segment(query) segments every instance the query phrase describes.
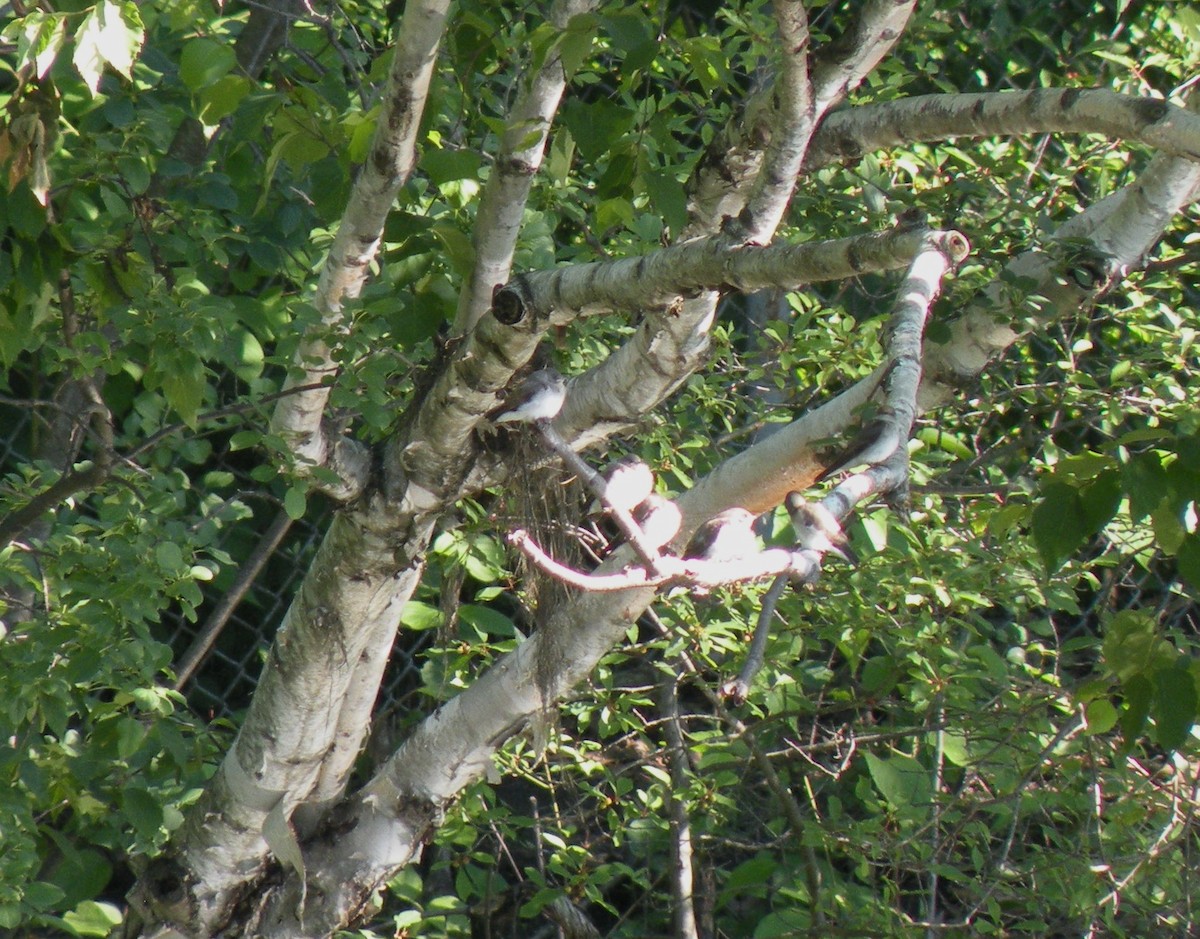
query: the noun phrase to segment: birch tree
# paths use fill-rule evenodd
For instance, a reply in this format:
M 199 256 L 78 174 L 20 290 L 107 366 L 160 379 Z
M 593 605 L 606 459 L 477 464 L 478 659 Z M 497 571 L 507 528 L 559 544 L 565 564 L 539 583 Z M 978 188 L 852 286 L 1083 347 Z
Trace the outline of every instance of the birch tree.
M 1200 119 L 1188 105 L 1199 22 L 1175 6 L 1087 12 L 1092 48 L 1064 45 L 1036 71 L 963 65 L 975 45 L 1039 42 L 1037 30 L 992 24 L 982 4 L 952 12 L 890 0 L 843 8 L 787 2 L 713 10 L 563 0 L 522 7 L 409 0 L 393 23 L 391 7 L 274 4 L 214 11 L 107 0 L 72 13 L 15 5 L 2 147 L 8 167 L 7 409 L 41 421 L 27 463 L 11 456 L 4 501 L 5 656 L 14 675 L 47 674 L 12 696 L 14 878 L 0 899 L 5 924 L 48 923 L 85 935 L 117 923 L 128 936 L 324 936 L 369 923 L 409 935 L 529 935 L 551 923 L 565 934 L 785 935 L 888 921 L 888 934 L 953 929 L 1112 932 L 1192 928 L 1184 884 L 1168 876 L 1156 911 L 1141 892 L 1195 837 L 1195 642 L 1165 617 L 1197 584 L 1192 369 L 1195 199 L 1200 192 Z M 204 604 L 201 586 L 233 565 L 214 532 L 250 521 L 201 479 L 211 435 L 254 457 L 291 518 L 332 505 L 324 536 L 269 645 L 253 699 L 228 736 L 198 731 L 178 690 L 200 661 L 163 660 L 155 610 Z M 1100 595 L 1107 557 L 1170 566 L 1157 606 L 1102 609 L 1087 637 L 1056 635 L 1053 614 Z M 102 864 L 85 839 L 110 796 L 137 833 L 122 899 L 67 898 L 65 871 Z M 641 457 L 680 523 L 661 540 L 600 472 L 623 452 Z M 425 707 L 393 708 L 381 690 L 389 663 L 434 626 L 440 642 L 421 654 Z M 753 548 L 706 552 L 712 519 L 738 508 L 757 520 Z M 563 375 L 562 407 L 510 422 L 530 374 Z M 107 739 L 127 768 L 90 788 L 72 762 Z M 1104 809 L 1112 789 L 1149 806 L 1138 821 Z M 90 677 L 110 650 L 121 649 L 125 684 Z M 570 822 L 553 795 L 566 779 L 582 793 Z M 806 536 L 791 506 L 811 507 L 826 534 Z M 153 778 L 155 806 L 113 792 Z M 620 740 L 631 746 L 629 787 L 613 767 Z M 514 778 L 534 791 L 513 823 Z

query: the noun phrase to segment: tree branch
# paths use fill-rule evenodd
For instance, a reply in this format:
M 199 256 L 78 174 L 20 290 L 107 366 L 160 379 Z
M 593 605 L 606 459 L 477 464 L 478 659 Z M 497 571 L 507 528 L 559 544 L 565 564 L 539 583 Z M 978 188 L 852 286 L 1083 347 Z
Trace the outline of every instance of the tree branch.
M 719 236 L 659 250 L 639 257 L 577 265 L 520 275 L 501 291 L 527 311 L 559 324 L 572 318 L 621 310 L 669 309 L 678 306 L 679 298 L 707 290 L 752 290 L 768 287 L 792 288 L 814 282 L 842 279 L 868 272 L 891 270 L 908 265 L 920 250 L 922 233 L 912 229 L 901 228 L 829 241 L 798 244 L 727 246 Z
M 850 30 L 833 43 L 818 51 L 813 57 L 812 78 L 815 113 L 823 115 L 859 85 L 891 50 L 906 28 L 915 7 L 915 0 L 868 0 L 856 17 Z
M 871 152 L 921 141 L 928 142 L 958 137 L 1011 136 L 1044 133 L 1100 134 L 1107 137 L 1133 139 L 1165 153 L 1194 161 L 1200 160 L 1200 116 L 1164 101 L 1121 95 L 1102 89 L 1047 89 L 974 94 L 935 94 L 853 107 L 834 112 L 822 122 L 812 140 L 802 168 L 806 173 L 833 162 L 853 162 Z
M 774 6 L 781 56 L 781 66 L 773 87 L 770 135 L 761 166 L 746 203 L 738 215 L 736 224 L 726 224 L 726 235 L 733 241 L 766 243 L 771 240 L 789 204 L 803 157 L 816 122 L 808 71 L 809 36 L 807 14 L 802 3 L 780 0 Z
M 595 592 L 617 592 L 645 586 L 660 587 L 683 584 L 708 590 L 718 587 L 781 576 L 803 581 L 809 579 L 818 566 L 818 557 L 812 552 L 803 550 L 793 551 L 781 548 L 770 548 L 749 556 L 731 561 L 707 561 L 666 556 L 658 559 L 659 573 L 653 574 L 641 566 L 627 566 L 617 574 L 585 574 L 561 564 L 546 553 L 526 531 L 516 528 L 507 539 L 543 572 L 581 590 Z
M 321 316 L 321 325 L 302 339 L 285 389 L 323 379 L 336 371 L 330 338 L 346 327 L 342 314 L 344 302 L 356 298 L 364 285 L 371 260 L 375 257 L 386 218 L 399 191 L 416 165 L 416 138 L 444 27 L 449 0 L 411 0 L 405 11 L 375 133 L 366 162 L 362 165 L 320 277 L 314 303 Z M 300 465 L 326 465 L 328 443 L 321 426 L 329 391 L 325 386 L 281 399 L 272 418 L 272 430 L 290 442 Z
M 481 196 L 473 234 L 475 260 L 471 273 L 462 289 L 452 332 L 457 335 L 467 332 L 491 306 L 493 289 L 509 280 L 513 254 L 533 179 L 542 164 L 547 136 L 566 84 L 566 78 L 559 53 L 553 52 L 535 75 L 521 82 L 517 99 L 511 110 L 495 161 Z M 594 9 L 599 0 L 555 0 L 549 15 L 550 22 L 560 31 L 565 31 L 571 17 Z
M 687 803 L 680 795 L 688 786 L 687 752 L 682 728 L 677 687 L 678 669 L 660 671 L 660 704 L 663 714 L 667 756 L 671 785 L 666 794 L 671 834 L 672 878 L 675 928 L 674 939 L 699 939 L 694 900 L 695 880 L 693 862 L 693 847 Z
M 273 555 L 291 525 L 291 519 L 285 511 L 280 510 L 251 553 L 238 569 L 232 586 L 226 591 L 208 617 L 190 646 L 175 669 L 176 677 L 173 686 L 176 691 L 182 690 L 205 658 L 233 612 L 268 561 Z
M 923 410 L 944 405 L 956 397 L 960 388 L 973 383 L 990 361 L 1023 336 L 1033 325 L 1090 308 L 1098 297 L 1129 271 L 1139 266 L 1180 210 L 1200 198 L 1200 165 L 1185 159 L 1159 155 L 1134 182 L 1065 222 L 1054 235 L 1050 251 L 1029 251 L 1015 257 L 961 317 L 951 323 L 949 341 L 928 348 L 918 406 Z M 1090 246 L 1086 253 L 1079 250 L 1080 243 Z

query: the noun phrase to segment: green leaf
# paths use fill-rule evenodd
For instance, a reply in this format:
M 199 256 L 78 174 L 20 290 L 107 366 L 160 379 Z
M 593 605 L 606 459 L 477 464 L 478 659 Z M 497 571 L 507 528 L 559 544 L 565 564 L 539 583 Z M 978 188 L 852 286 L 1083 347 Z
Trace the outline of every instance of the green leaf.
M 1110 469 L 1101 472 L 1093 481 L 1079 492 L 1079 496 L 1089 536 L 1098 533 L 1111 521 L 1120 505 L 1122 495 L 1120 476 L 1117 471 Z
M 184 564 L 184 558 L 182 550 L 175 542 L 159 542 L 155 547 L 155 558 L 160 568 L 166 573 L 175 574 Z
M 293 521 L 303 518 L 307 510 L 307 499 L 305 490 L 298 487 L 291 487 L 285 492 L 284 507 L 287 514 Z
M 127 759 L 134 755 L 147 737 L 146 727 L 139 721 L 133 718 L 126 717 L 121 719 L 118 727 L 117 744 L 117 753 L 120 758 Z
M 1137 675 L 1147 677 L 1173 663 L 1177 654 L 1173 646 L 1161 637 L 1155 620 L 1148 615 L 1129 610 L 1116 613 L 1106 624 L 1102 648 L 1105 664 L 1124 684 Z
M 47 910 L 59 903 L 65 898 L 65 893 L 61 888 L 53 884 L 42 881 L 37 881 L 26 885 L 24 892 L 24 900 L 35 909 L 42 910 Z
M 1128 494 L 1131 519 L 1136 522 L 1149 515 L 1157 508 L 1169 491 L 1168 477 L 1162 466 L 1161 457 L 1155 451 L 1136 455 L 1125 464 L 1122 470 L 1122 488 Z
M 563 69 L 568 81 L 590 53 L 600 20 L 594 13 L 581 13 L 572 16 L 565 31 L 560 38 L 558 46 Z
M 866 756 L 868 768 L 874 783 L 887 802 L 895 809 L 910 809 L 927 810 L 931 802 L 932 790 L 928 772 L 917 760 L 902 754 L 894 754 L 885 759 L 868 752 Z
M 947 760 L 955 765 L 963 767 L 970 766 L 972 762 L 972 758 L 968 738 L 963 734 L 947 729 L 943 734 L 943 751 Z
M 442 243 L 445 248 L 445 255 L 450 261 L 456 273 L 463 277 L 470 273 L 474 263 L 475 251 L 471 238 L 456 226 L 440 222 L 432 226 L 432 231 Z
M 1078 492 L 1074 487 L 1061 482 L 1051 482 L 1043 488 L 1042 501 L 1034 508 L 1031 519 L 1033 539 L 1044 564 L 1049 571 L 1056 570 L 1071 553 L 1077 550 L 1089 533 L 1089 521 Z
M 403 607 L 400 619 L 401 624 L 413 630 L 426 630 L 440 627 L 444 619 L 442 612 L 438 607 L 421 601 L 409 600 Z
M 770 855 L 763 853 L 740 864 L 730 872 L 723 885 L 723 890 L 731 895 L 747 889 L 763 895 L 772 875 L 778 868 L 778 861 Z
M 753 933 L 753 939 L 780 939 L 808 934 L 812 927 L 811 914 L 804 910 L 796 908 L 772 912 L 758 920 Z
M 595 161 L 614 146 L 632 126 L 635 115 L 632 110 L 607 100 L 602 100 L 586 103 L 571 98 L 563 110 L 564 125 L 569 129 L 581 155 L 588 161 Z
M 1084 711 L 1085 723 L 1085 732 L 1090 735 L 1104 734 L 1111 730 L 1117 723 L 1119 716 L 1117 710 L 1109 700 L 1101 698 L 1089 702 Z
M 118 925 L 122 922 L 123 917 L 119 909 L 113 904 L 87 900 L 80 903 L 75 910 L 64 913 L 63 921 L 80 936 L 89 937 L 105 937 Z
M 1154 691 L 1154 687 L 1148 678 L 1142 675 L 1135 675 L 1122 684 L 1124 703 L 1120 719 L 1121 730 L 1128 746 L 1132 744 L 1141 734 L 1149 714 Z
M 1155 721 L 1154 739 L 1163 749 L 1177 750 L 1186 740 L 1197 716 L 1197 692 L 1196 683 L 1185 660 L 1181 660 L 1171 667 L 1160 671 L 1154 676 L 1155 694 L 1151 714 Z
M 181 81 L 194 93 L 215 84 L 227 76 L 237 62 L 232 45 L 204 37 L 191 40 L 184 45 L 180 55 L 179 73 Z
M 64 860 L 53 871 L 49 879 L 65 892 L 65 905 L 72 905 L 86 901 L 100 893 L 108 885 L 114 869 L 108 859 L 98 851 L 87 849 L 75 851 L 67 840 L 63 839 L 59 846 L 60 850 L 64 850 Z
M 687 214 L 686 196 L 684 185 L 677 180 L 674 174 L 666 172 L 654 172 L 646 175 L 645 180 L 646 189 L 655 210 L 672 232 L 679 233 L 686 224 Z
M 480 639 L 499 638 L 512 638 L 516 633 L 515 626 L 510 618 L 491 608 L 474 604 L 464 604 L 459 607 L 459 614 L 462 621 L 475 628 Z
M 881 696 L 887 694 L 898 682 L 900 673 L 895 658 L 888 655 L 871 657 L 863 663 L 861 678 L 864 691 L 873 696 Z
M 251 82 L 243 75 L 226 75 L 211 84 L 201 87 L 199 96 L 200 106 L 199 117 L 204 124 L 212 126 L 235 111 L 240 102 L 248 95 L 251 89 Z
M 163 822 L 163 808 L 158 799 L 143 788 L 126 787 L 121 794 L 121 801 L 123 812 L 140 838 L 146 841 L 154 841 Z
M 112 67 L 126 78 L 131 78 L 132 64 L 142 44 L 144 34 L 141 20 L 136 4 L 128 0 L 102 0 L 86 16 L 75 35 L 75 47 L 73 62 L 93 95 L 97 94 L 105 64 Z
M 66 39 L 66 15 L 59 13 L 47 13 L 39 9 L 33 9 L 25 16 L 17 20 L 4 30 L 4 36 L 10 40 L 15 36 L 17 40 L 17 71 L 30 67 L 39 79 L 43 79 L 53 64 Z
M 430 149 L 421 156 L 421 168 L 434 184 L 440 186 L 448 182 L 464 179 L 474 179 L 477 175 L 481 162 L 479 154 L 469 150 Z
M 162 377 L 162 389 L 169 405 L 189 427 L 195 428 L 197 418 L 203 402 L 206 383 L 203 369 L 198 361 L 191 363 L 177 362 L 177 368 L 166 371 Z
M 259 445 L 262 440 L 262 432 L 255 430 L 244 430 L 234 433 L 231 438 L 229 446 L 231 451 L 237 451 L 253 447 Z

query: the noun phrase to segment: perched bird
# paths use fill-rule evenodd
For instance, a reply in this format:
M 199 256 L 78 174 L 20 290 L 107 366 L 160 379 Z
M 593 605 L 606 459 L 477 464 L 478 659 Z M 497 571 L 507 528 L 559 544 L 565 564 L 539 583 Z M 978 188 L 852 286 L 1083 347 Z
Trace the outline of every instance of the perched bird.
M 642 532 L 643 537 L 650 547 L 658 550 L 668 543 L 678 531 L 682 521 L 680 511 L 674 502 L 658 494 L 652 493 L 633 509 L 632 516 Z
M 543 369 L 532 373 L 519 384 L 508 397 L 503 405 L 504 410 L 491 420 L 495 424 L 510 422 L 529 422 L 554 418 L 562 408 L 566 394 L 566 384 L 564 378 L 552 369 Z
M 712 561 L 729 561 L 758 553 L 758 541 L 752 527 L 756 516 L 743 507 L 734 507 L 718 513 L 699 527 L 685 549 L 684 557 Z
M 798 544 L 801 548 L 820 553 L 832 552 L 850 564 L 857 565 L 860 560 L 851 548 L 837 518 L 820 503 L 810 503 L 798 492 L 792 491 L 787 494 L 785 504 L 795 530 Z
M 885 406 L 880 408 L 880 414 L 866 424 L 829 466 L 818 475 L 814 482 L 820 482 L 843 471 L 855 467 L 882 463 L 902 445 L 900 431 L 891 409 Z
M 630 512 L 647 498 L 653 490 L 654 482 L 653 474 L 647 464 L 634 455 L 626 455 L 611 463 L 602 474 L 605 480 L 605 495 L 611 505 L 626 512 Z M 598 511 L 601 505 L 597 502 L 592 505 L 592 511 Z

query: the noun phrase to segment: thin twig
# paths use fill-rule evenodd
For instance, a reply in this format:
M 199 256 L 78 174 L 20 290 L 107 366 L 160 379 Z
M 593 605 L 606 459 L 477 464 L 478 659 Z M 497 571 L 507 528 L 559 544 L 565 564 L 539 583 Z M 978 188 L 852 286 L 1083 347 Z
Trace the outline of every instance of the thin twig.
M 762 773 L 767 786 L 779 802 L 795 837 L 799 840 L 806 858 L 805 873 L 811 896 L 811 906 L 814 923 L 818 925 L 824 924 L 824 917 L 820 910 L 820 895 L 822 891 L 822 876 L 814 849 L 803 841 L 805 818 L 800 806 L 779 777 L 766 754 L 759 745 L 753 731 L 727 709 L 720 695 L 712 690 L 687 652 L 680 652 L 679 661 L 691 675 L 698 679 L 696 685 L 712 707 L 717 716 L 728 728 L 733 736 L 743 740 L 756 765 Z M 649 618 L 661 634 L 669 638 L 671 630 L 651 611 Z
M 707 590 L 721 586 L 764 579 L 783 574 L 801 581 L 809 579 L 818 566 L 814 552 L 771 548 L 736 560 L 716 561 L 677 558 L 667 555 L 659 559 L 660 576 L 651 576 L 642 566 L 631 566 L 616 574 L 584 574 L 556 561 L 541 548 L 526 530 L 516 529 L 508 534 L 508 541 L 525 555 L 537 568 L 567 584 L 586 591 L 607 592 L 647 586 L 659 587 L 679 583 Z
M 685 745 L 681 726 L 677 684 L 678 668 L 661 673 L 660 685 L 671 787 L 666 795 L 668 807 L 673 867 L 672 885 L 674 897 L 675 936 L 679 939 L 699 939 L 694 904 L 694 887 L 695 881 L 692 836 L 686 801 L 680 796 L 688 784 Z
M 224 595 L 211 613 L 178 666 L 173 686 L 176 691 L 181 691 L 207 655 L 234 610 L 241 601 L 290 528 L 292 519 L 281 509 L 250 555 L 238 570 L 232 587 Z
M 752 640 L 742 667 L 737 677 L 725 683 L 720 692 L 736 704 L 742 704 L 749 695 L 749 691 L 754 679 L 763 666 L 772 623 L 778 602 L 791 581 L 788 576 L 780 575 L 774 581 L 763 599 Z
M 662 559 L 657 550 L 646 541 L 640 528 L 627 511 L 611 503 L 604 479 L 584 461 L 553 427 L 550 421 L 535 421 L 536 427 L 547 444 L 555 451 L 571 470 L 580 476 L 608 511 L 651 576 L 658 577 L 663 575 L 661 566 Z

